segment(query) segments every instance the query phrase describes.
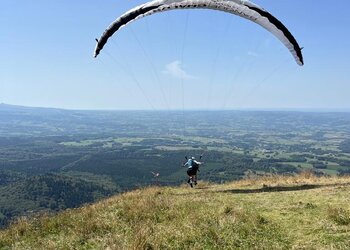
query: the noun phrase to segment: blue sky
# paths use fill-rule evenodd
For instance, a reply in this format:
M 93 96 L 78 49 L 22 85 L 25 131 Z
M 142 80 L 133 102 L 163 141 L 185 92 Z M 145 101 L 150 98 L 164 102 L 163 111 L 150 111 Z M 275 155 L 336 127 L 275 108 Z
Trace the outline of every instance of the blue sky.
M 350 109 L 350 83 L 349 76 L 350 62 L 350 19 L 348 12 L 350 0 L 329 1 L 291 0 L 256 0 L 255 2 L 271 12 L 287 26 L 304 48 L 305 66 L 299 67 L 289 53 L 277 39 L 259 26 L 241 18 L 218 11 L 202 10 L 175 11 L 154 15 L 135 22 L 120 31 L 105 48 L 97 59 L 92 58 L 95 40 L 112 21 L 127 10 L 144 2 L 139 0 L 103 0 L 48 1 L 40 0 L 0 0 L 0 43 L 2 50 L 0 57 L 0 102 L 30 106 L 55 107 L 74 109 L 183 109 L 232 109 L 243 108 L 274 109 L 289 108 L 312 109 Z

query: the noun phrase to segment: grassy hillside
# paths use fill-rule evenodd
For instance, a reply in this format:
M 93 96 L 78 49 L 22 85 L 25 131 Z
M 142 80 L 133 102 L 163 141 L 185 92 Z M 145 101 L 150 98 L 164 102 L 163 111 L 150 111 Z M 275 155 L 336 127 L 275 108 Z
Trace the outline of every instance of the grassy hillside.
M 29 220 L 23 218 L 0 233 L 0 249 L 189 249 L 259 249 L 350 249 L 350 177 L 318 178 L 306 173 L 293 177 L 274 177 L 244 180 L 224 185 L 213 185 L 206 183 L 200 183 L 197 189 L 190 189 L 186 186 L 170 188 L 151 187 L 119 195 L 82 208 L 69 210 L 52 217 L 44 216 Z

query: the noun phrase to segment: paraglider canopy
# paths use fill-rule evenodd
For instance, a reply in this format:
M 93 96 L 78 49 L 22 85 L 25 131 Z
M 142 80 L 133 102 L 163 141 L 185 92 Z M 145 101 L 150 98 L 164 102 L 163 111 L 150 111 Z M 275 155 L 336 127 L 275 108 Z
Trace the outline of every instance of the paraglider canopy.
M 131 22 L 138 19 L 155 13 L 178 9 L 209 9 L 227 12 L 249 20 L 258 24 L 270 32 L 280 40 L 289 50 L 295 59 L 298 65 L 302 66 L 304 62 L 300 46 L 294 37 L 284 24 L 271 14 L 257 5 L 247 0 L 153 0 L 155 1 L 148 2 L 130 10 L 117 19 L 108 27 L 100 38 L 101 39 L 96 39 L 97 43 L 93 57 L 97 57 L 111 36 L 121 28 Z

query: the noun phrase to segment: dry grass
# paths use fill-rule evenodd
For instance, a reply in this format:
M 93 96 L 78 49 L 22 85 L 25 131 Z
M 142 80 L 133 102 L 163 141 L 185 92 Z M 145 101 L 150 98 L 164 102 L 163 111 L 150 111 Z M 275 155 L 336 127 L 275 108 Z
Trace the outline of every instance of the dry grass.
M 350 223 L 350 211 L 348 210 L 343 209 L 345 208 L 340 208 L 330 207 L 328 210 L 328 215 L 330 219 L 331 219 L 339 225 L 349 225 Z
M 229 184 L 234 187 L 251 187 L 251 188 L 265 185 L 272 186 L 281 186 L 294 185 L 298 184 L 301 185 L 305 184 L 312 185 L 316 185 L 339 184 L 339 185 L 346 184 L 350 184 L 350 178 L 345 176 L 343 177 L 334 176 L 332 177 L 328 176 L 316 177 L 312 172 L 308 171 L 304 171 L 297 175 L 290 175 L 286 176 L 280 175 L 274 175 L 260 176 L 243 179 L 239 181 Z
M 45 216 L 29 220 L 23 218 L 0 233 L 0 249 L 189 249 L 350 249 L 350 178 L 325 177 L 319 178 L 307 173 L 297 176 L 274 176 L 248 179 L 224 185 L 214 185 L 207 183 L 200 183 L 197 189 L 190 189 L 186 186 L 171 188 L 150 187 L 113 197 L 92 205 L 63 212 L 53 217 Z

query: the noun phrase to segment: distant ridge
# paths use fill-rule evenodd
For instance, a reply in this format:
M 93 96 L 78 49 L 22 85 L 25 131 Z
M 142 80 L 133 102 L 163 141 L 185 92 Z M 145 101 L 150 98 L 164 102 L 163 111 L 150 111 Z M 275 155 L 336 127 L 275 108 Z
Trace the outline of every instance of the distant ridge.
M 219 110 L 211 109 L 213 110 L 203 109 L 185 110 L 185 112 L 228 112 L 232 111 L 232 112 L 236 111 L 255 112 L 295 112 L 318 113 L 350 113 L 350 108 L 286 108 L 280 107 L 282 108 L 243 108 Z M 23 110 L 38 110 L 65 111 L 94 112 L 109 112 L 128 111 L 163 112 L 172 112 L 183 111 L 181 110 L 159 110 L 155 111 L 149 110 L 137 110 L 131 109 L 133 110 L 103 109 L 72 109 L 49 107 L 37 107 L 17 105 L 2 103 L 0 103 L 0 111 Z
M 0 111 L 31 111 L 29 110 L 38 111 L 65 111 L 65 109 L 54 108 L 44 107 L 34 107 L 26 106 L 16 105 L 1 103 L 0 106 Z

